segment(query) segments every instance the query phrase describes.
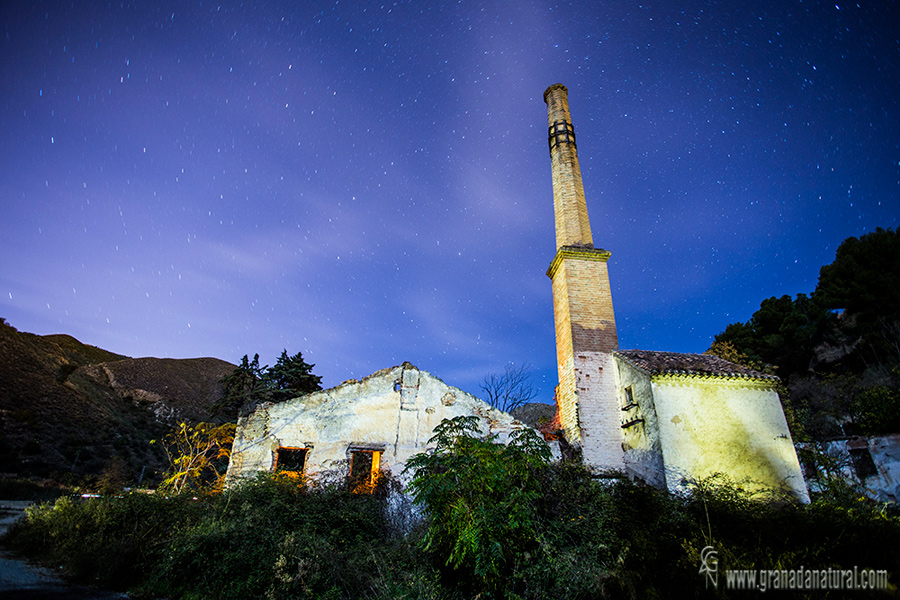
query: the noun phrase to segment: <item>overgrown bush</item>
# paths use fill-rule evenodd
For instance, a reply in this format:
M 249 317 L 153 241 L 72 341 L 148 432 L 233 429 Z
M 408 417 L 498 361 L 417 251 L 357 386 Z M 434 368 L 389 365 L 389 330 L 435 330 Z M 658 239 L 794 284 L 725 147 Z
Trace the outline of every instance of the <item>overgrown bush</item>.
M 878 435 L 888 434 L 900 431 L 900 389 L 882 384 L 861 390 L 853 399 L 852 404 L 853 418 L 864 435 Z
M 155 567 L 164 553 L 166 544 L 173 530 L 188 527 L 199 520 L 203 507 L 200 503 L 183 498 L 169 499 L 143 494 L 130 494 L 119 497 L 82 499 L 70 496 L 60 498 L 53 503 L 35 505 L 27 509 L 25 518 L 12 528 L 7 540 L 14 548 L 49 565 L 59 567 L 75 581 L 119 589 L 123 589 L 143 580 Z
M 302 487 L 289 478 L 263 477 L 245 484 L 216 501 L 216 510 L 209 512 L 197 526 L 177 533 L 170 542 L 168 553 L 161 566 L 161 581 L 186 591 L 186 597 L 209 598 L 319 598 L 376 597 L 384 576 L 393 574 L 398 566 L 391 563 L 395 542 L 385 515 L 387 491 L 382 489 L 373 494 L 354 494 L 338 486 Z
M 532 444 L 527 451 L 515 441 L 507 446 L 479 437 L 471 422 L 464 417 L 442 423 L 435 431 L 435 451 L 415 457 L 409 463 L 415 474 L 411 489 L 430 516 L 426 543 L 446 589 L 463 597 L 523 599 L 558 598 L 642 598 L 703 597 L 719 595 L 698 572 L 704 547 L 717 551 L 722 569 L 873 568 L 900 573 L 900 557 L 887 550 L 900 544 L 900 520 L 858 494 L 820 497 L 809 505 L 801 505 L 780 496 L 751 493 L 720 476 L 690 484 L 690 492 L 678 495 L 635 483 L 623 477 L 598 479 L 580 464 L 546 462 Z M 814 589 L 809 597 L 828 597 L 827 593 Z
M 68 497 L 32 508 L 6 539 L 15 549 L 65 571 L 77 580 L 155 597 L 178 599 L 381 599 L 488 600 L 713 597 L 730 597 L 724 589 L 723 569 L 864 569 L 885 569 L 895 577 L 900 571 L 900 519 L 886 508 L 852 493 L 817 496 L 809 506 L 776 497 L 760 498 L 719 477 L 693 483 L 688 494 L 672 494 L 621 478 L 600 478 L 578 463 L 548 461 L 539 441 L 525 434 L 507 447 L 479 437 L 465 420 L 440 427 L 438 450 L 410 461 L 416 477 L 412 488 L 428 516 L 420 528 L 397 516 L 404 506 L 391 478 L 383 478 L 373 494 L 354 494 L 344 475 L 303 485 L 288 477 L 260 476 L 220 495 L 163 497 L 140 494 L 84 500 Z M 719 590 L 713 589 L 698 571 L 702 551 L 714 547 L 719 559 Z M 815 590 L 798 597 L 839 599 L 847 592 Z M 872 597 L 855 590 L 854 598 Z
M 75 581 L 158 596 L 201 599 L 290 598 L 440 598 L 435 573 L 422 561 L 415 532 L 405 536 L 395 529 L 390 518 L 391 479 L 385 476 L 373 494 L 353 494 L 345 484 L 298 485 L 296 480 L 284 477 L 262 476 L 221 495 L 168 497 L 140 494 L 88 499 L 61 498 L 54 504 L 37 505 L 29 509 L 24 520 L 15 526 L 6 540 L 17 550 L 54 567 L 59 567 Z

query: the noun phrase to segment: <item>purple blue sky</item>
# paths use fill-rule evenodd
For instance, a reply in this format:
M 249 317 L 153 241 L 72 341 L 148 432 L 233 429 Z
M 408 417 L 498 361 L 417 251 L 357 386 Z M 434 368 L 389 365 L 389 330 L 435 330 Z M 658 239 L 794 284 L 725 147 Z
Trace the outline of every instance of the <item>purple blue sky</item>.
M 61 333 L 128 356 L 188 357 L 213 356 L 233 362 L 257 352 L 270 365 L 282 349 L 303 354 L 327 387 L 406 360 L 474 394 L 482 378 L 509 362 L 533 364 L 541 400 L 551 401 L 556 375 L 551 290 L 545 271 L 555 252 L 544 88 L 558 81 L 567 85 L 595 243 L 611 251 L 610 272 L 621 347 L 702 353 L 728 323 L 748 319 L 765 297 L 813 291 L 820 266 L 830 262 L 843 238 L 898 225 L 900 197 L 900 2 L 729 1 L 635 2 L 631 0 L 554 2 L 522 0 L 439 2 L 3 2 L 0 47 L 0 315 L 22 332 Z

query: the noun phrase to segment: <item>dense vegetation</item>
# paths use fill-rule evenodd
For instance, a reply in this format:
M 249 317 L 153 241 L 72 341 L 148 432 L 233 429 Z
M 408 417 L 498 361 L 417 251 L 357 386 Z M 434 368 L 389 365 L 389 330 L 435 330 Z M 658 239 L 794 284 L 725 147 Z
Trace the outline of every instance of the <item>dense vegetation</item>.
M 417 456 L 410 465 L 417 510 L 396 492 L 396 483 L 384 476 L 374 494 L 354 494 L 342 474 L 303 485 L 292 479 L 263 476 L 219 495 L 173 496 L 135 494 L 85 501 L 66 498 L 31 509 L 7 540 L 17 549 L 68 573 L 77 580 L 156 597 L 235 600 L 249 598 L 484 599 L 726 597 L 724 568 L 873 568 L 900 574 L 900 556 L 889 550 L 900 545 L 900 519 L 876 504 L 861 501 L 853 489 L 827 490 L 808 505 L 753 499 L 734 485 L 714 480 L 696 483 L 691 494 L 679 496 L 619 479 L 598 480 L 577 463 L 551 463 L 541 441 L 526 434 L 505 447 L 480 437 L 470 418 L 444 422 L 435 434 L 436 451 Z M 719 558 L 719 590 L 710 589 L 698 570 L 702 548 L 714 546 Z M 809 598 L 843 597 L 844 592 L 813 591 Z
M 749 321 L 731 324 L 717 336 L 709 352 L 750 366 L 776 372 L 785 384 L 782 394 L 791 423 L 795 441 L 818 441 L 855 434 L 878 434 L 900 432 L 900 231 L 880 228 L 859 238 L 849 237 L 839 247 L 832 263 L 821 268 L 818 283 L 811 295 L 773 297 L 764 300 Z

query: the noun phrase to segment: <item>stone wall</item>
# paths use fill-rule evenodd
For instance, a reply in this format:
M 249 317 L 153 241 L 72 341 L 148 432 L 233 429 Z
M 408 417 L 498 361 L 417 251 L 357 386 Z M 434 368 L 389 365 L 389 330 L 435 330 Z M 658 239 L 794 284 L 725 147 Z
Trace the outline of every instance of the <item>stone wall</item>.
M 684 478 L 704 478 L 721 472 L 736 482 L 746 483 L 749 489 L 781 488 L 802 501 L 809 500 L 801 469 L 779 399 L 770 382 L 737 378 L 696 377 L 680 375 L 653 375 L 651 386 L 659 428 L 660 444 L 665 465 L 667 487 L 671 490 L 681 489 Z
M 650 375 L 633 366 L 624 360 L 616 360 L 618 400 L 620 411 L 625 470 L 628 474 L 656 487 L 662 488 L 666 487 L 664 463 L 659 434 L 659 425 L 653 397 Z
M 261 405 L 250 415 L 239 420 L 227 477 L 228 484 L 259 471 L 273 471 L 278 448 L 302 448 L 307 450 L 305 473 L 309 475 L 345 466 L 353 450 L 358 449 L 380 452 L 380 467 L 400 476 L 409 457 L 426 449 L 434 428 L 444 419 L 473 415 L 479 417 L 483 435 L 497 435 L 498 442 L 506 442 L 511 432 L 526 427 L 507 413 L 499 411 L 481 400 L 409 364 L 399 366 L 377 372 L 361 381 L 352 380 L 332 389 L 317 392 L 282 403 Z

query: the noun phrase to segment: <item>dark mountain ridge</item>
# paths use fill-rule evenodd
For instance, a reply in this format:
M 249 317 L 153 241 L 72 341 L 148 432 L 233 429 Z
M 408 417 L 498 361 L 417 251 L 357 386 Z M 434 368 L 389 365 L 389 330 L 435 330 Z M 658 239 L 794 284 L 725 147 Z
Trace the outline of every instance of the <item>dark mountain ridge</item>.
M 220 379 L 234 371 L 235 365 L 215 358 L 178 359 L 130 358 L 82 343 L 71 336 L 62 334 L 42 336 L 21 332 L 0 319 L 0 474 L 28 478 L 47 478 L 58 482 L 84 483 L 115 467 L 126 480 L 136 481 L 142 471 L 146 477 L 164 467 L 165 458 L 159 445 L 151 445 L 149 440 L 161 438 L 176 422 L 208 420 L 223 422 L 229 418 L 217 412 L 216 405 L 222 398 Z

